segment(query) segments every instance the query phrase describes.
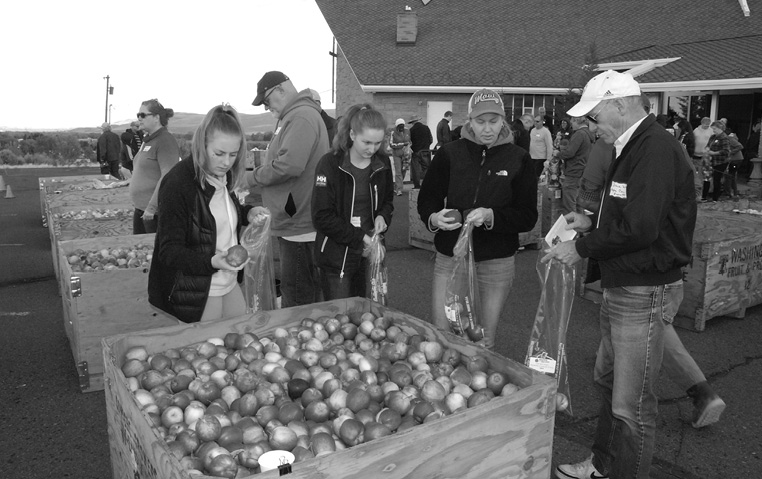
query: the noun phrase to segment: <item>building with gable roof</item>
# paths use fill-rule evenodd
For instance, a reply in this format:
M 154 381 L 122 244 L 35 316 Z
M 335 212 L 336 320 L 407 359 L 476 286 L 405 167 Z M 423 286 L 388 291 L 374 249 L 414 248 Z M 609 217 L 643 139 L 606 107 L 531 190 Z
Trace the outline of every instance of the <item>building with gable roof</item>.
M 651 98 L 655 113 L 673 112 L 697 125 L 701 117 L 725 118 L 742 140 L 748 135 L 753 119 L 762 116 L 762 57 L 758 53 L 762 44 L 762 8 L 743 0 L 681 3 L 663 0 L 563 2 L 556 0 L 541 0 L 534 2 L 507 2 L 503 0 L 474 0 L 457 2 L 450 0 L 316 0 L 339 46 L 336 73 L 336 111 L 339 116 L 351 104 L 370 101 L 391 121 L 419 114 L 433 130 L 445 110 L 454 112 L 453 127 L 466 122 L 468 97 L 478 88 L 487 87 L 502 92 L 509 120 L 526 113 L 535 113 L 541 105 L 559 122 L 568 105 L 570 91 L 578 91 L 593 73 L 608 69 L 631 72 Z

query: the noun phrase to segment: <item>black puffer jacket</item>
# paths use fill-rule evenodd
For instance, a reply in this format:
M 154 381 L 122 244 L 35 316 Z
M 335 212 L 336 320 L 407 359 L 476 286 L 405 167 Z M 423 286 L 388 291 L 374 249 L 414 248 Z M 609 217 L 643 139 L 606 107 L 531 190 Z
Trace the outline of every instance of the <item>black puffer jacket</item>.
M 158 226 L 148 284 L 149 303 L 187 323 L 199 322 L 205 307 L 213 274 L 218 271 L 210 265 L 216 249 L 216 222 L 209 207 L 215 188 L 207 183 L 203 190 L 195 176 L 193 161 L 190 157 L 180 162 L 167 173 L 161 183 L 159 194 Z M 246 208 L 241 207 L 236 197 L 231 193 L 232 202 L 238 207 L 238 233 L 246 221 Z

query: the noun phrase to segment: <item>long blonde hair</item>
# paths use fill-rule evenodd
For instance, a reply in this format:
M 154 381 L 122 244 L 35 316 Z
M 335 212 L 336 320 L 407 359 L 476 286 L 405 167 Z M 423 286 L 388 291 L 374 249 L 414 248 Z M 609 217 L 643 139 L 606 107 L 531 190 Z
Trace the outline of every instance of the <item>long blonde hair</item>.
M 208 113 L 194 133 L 191 145 L 191 150 L 196 176 L 202 188 L 205 188 L 207 176 L 204 166 L 209 160 L 206 149 L 209 139 L 217 133 L 240 136 L 240 143 L 235 162 L 229 171 L 231 175 L 231 181 L 227 188 L 231 191 L 236 189 L 242 181 L 245 171 L 247 150 L 245 134 L 238 114 L 234 108 L 226 104 L 214 106 Z

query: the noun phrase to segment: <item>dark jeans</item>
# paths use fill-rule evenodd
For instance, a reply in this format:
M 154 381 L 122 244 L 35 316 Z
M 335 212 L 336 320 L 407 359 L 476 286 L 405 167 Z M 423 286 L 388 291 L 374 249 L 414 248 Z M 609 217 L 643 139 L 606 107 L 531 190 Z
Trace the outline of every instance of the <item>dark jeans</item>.
M 712 198 L 714 201 L 718 201 L 722 190 L 722 186 L 724 177 L 724 173 L 728 166 L 728 163 L 721 163 L 723 164 L 713 165 L 712 179 L 713 183 Z
M 320 278 L 323 295 L 325 300 L 330 300 L 353 297 L 366 297 L 367 293 L 368 269 L 369 271 L 367 258 L 362 257 L 359 252 L 349 252 L 343 270 L 343 278 L 340 272 L 330 272 L 323 268 L 320 268 Z
M 134 211 L 133 220 L 133 234 L 137 235 L 138 234 L 156 233 L 158 225 L 158 215 L 155 215 L 152 220 L 145 220 L 142 218 L 144 211 L 136 208 Z
M 544 170 L 544 164 L 546 160 L 544 159 L 533 159 L 533 161 L 535 165 L 535 171 L 537 178 L 539 178 Z
M 431 150 L 422 150 L 418 152 L 414 152 L 411 161 L 411 179 L 414 185 L 414 188 L 420 188 L 420 186 L 423 181 L 431 160 Z
M 294 242 L 278 237 L 281 287 L 281 306 L 284 308 L 293 306 L 311 304 L 322 300 L 322 295 L 319 286 L 320 282 L 318 269 L 316 265 L 314 254 L 314 241 L 306 242 Z
M 121 174 L 119 170 L 120 166 L 119 161 L 113 161 L 115 162 L 100 163 L 100 169 L 102 174 L 109 174 L 115 178 L 121 180 L 122 178 Z

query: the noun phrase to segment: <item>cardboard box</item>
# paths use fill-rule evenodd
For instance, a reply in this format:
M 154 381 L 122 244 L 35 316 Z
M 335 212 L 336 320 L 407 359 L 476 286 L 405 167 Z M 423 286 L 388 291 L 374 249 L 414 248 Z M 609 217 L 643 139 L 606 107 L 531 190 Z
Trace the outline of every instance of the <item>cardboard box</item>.
M 508 397 L 498 397 L 485 404 L 374 441 L 294 464 L 288 477 L 299 479 L 326 477 L 336 479 L 366 477 L 380 477 L 416 479 L 443 477 L 485 479 L 504 479 L 508 477 L 550 478 L 551 469 L 556 385 L 554 379 L 515 362 L 485 350 L 452 334 L 435 329 L 431 325 L 399 311 L 359 298 L 351 298 L 255 314 L 213 323 L 196 324 L 103 338 L 103 351 L 106 368 L 105 390 L 109 438 L 114 478 L 189 478 L 156 430 L 151 427 L 130 390 L 120 368 L 125 353 L 131 346 L 144 345 L 150 354 L 199 342 L 212 337 L 222 337 L 229 332 L 253 332 L 260 336 L 268 336 L 277 327 L 296 326 L 305 317 L 315 318 L 342 313 L 353 315 L 368 311 L 389 317 L 405 331 L 437 339 L 467 355 L 484 354 L 493 369 L 506 373 L 511 381 L 523 388 Z M 278 470 L 250 476 L 265 479 L 278 477 Z M 192 476 L 205 479 L 210 476 Z
M 421 220 L 417 210 L 417 201 L 419 190 L 413 189 L 408 192 L 409 196 L 409 244 L 414 247 L 428 250 L 434 252 L 434 234 L 430 232 Z M 538 219 L 533 228 L 527 232 L 519 233 L 519 244 L 530 249 L 539 249 L 542 243 L 543 235 L 541 231 L 542 221 L 541 222 L 543 204 L 541 191 L 538 187 L 538 195 L 537 199 L 538 211 Z
M 101 350 L 101 338 L 114 335 L 179 324 L 175 318 L 159 312 L 149 305 L 147 296 L 148 268 L 136 268 L 91 272 L 73 272 L 66 258 L 76 250 L 93 251 L 111 247 L 130 247 L 141 243 L 153 246 L 155 234 L 147 234 L 66 241 L 58 242 L 61 295 L 65 330 L 69 340 L 83 393 L 103 389 L 103 358 Z

